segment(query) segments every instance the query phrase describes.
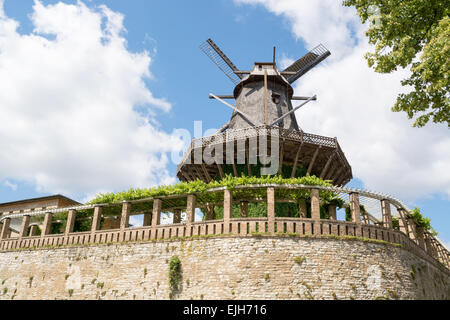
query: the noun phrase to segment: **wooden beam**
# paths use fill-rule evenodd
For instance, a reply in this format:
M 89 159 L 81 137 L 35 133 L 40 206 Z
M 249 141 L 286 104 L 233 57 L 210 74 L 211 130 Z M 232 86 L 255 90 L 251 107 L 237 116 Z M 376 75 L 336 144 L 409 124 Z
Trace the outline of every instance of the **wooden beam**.
M 310 99 L 310 97 L 298 96 L 294 96 L 290 99 L 293 100 L 297 100 L 304 101 Z M 317 101 L 317 96 L 314 96 L 312 100 L 315 101 Z
M 223 179 L 225 177 L 223 172 L 222 165 L 217 163 L 216 161 L 217 168 L 218 168 L 221 179 Z
M 340 186 L 343 181 L 345 178 L 346 170 L 340 169 L 342 170 L 340 170 L 338 175 L 336 175 L 336 185 Z
M 206 177 L 208 183 L 212 180 L 206 168 L 206 166 L 203 162 L 202 164 L 202 169 Z
M 322 180 L 325 175 L 327 171 L 328 170 L 332 160 L 334 157 L 336 153 L 336 151 L 334 151 L 330 156 L 327 162 L 320 175 L 320 177 Z
M 199 169 L 198 167 L 197 169 L 197 165 L 194 165 L 194 169 L 197 175 L 197 178 L 201 179 L 203 178 L 203 174 L 202 173 Z
M 234 161 L 232 165 L 233 169 L 233 172 L 235 177 L 238 177 L 237 169 Z
M 340 179 L 340 185 L 343 185 L 347 178 L 347 176 L 349 173 L 348 169 L 347 169 L 341 174 Z
M 268 80 L 267 69 L 265 69 L 264 72 L 264 97 L 265 123 L 266 127 L 269 123 L 268 114 Z
M 328 172 L 325 176 L 326 181 L 327 180 L 330 180 L 338 167 L 338 165 L 339 164 L 335 163 Z
M 306 175 L 309 176 L 312 170 L 313 166 L 315 162 L 319 152 L 321 148 L 321 146 L 319 146 L 316 150 L 310 163 L 308 168 L 307 173 Z
M 284 143 L 285 143 L 284 139 L 283 139 L 280 152 L 279 158 L 279 162 L 278 175 L 281 175 L 282 173 L 282 166 L 284 158 Z
M 298 161 L 303 144 L 303 142 L 302 142 L 299 147 L 297 151 L 297 152 L 293 166 L 291 176 L 291 178 L 294 178 L 295 176 L 296 171 L 298 163 Z
M 231 108 L 236 112 L 240 114 L 245 119 L 253 124 L 253 123 L 250 116 L 244 112 L 238 109 L 234 106 L 226 102 L 220 98 L 214 95 L 215 94 L 210 94 L 210 98 L 211 97 L 219 101 L 225 105 Z M 260 125 L 259 121 L 257 121 L 256 125 Z
M 188 174 L 184 171 L 181 171 L 182 176 L 184 177 L 186 181 L 189 181 L 190 179 L 189 175 L 186 175 Z
M 334 172 L 332 177 L 329 178 L 333 180 L 334 182 L 335 180 L 335 183 L 339 182 L 339 178 L 341 177 L 342 173 L 344 170 L 344 168 L 342 167 L 337 167 L 337 170 Z M 333 178 L 334 177 L 336 178 Z
M 234 99 L 236 98 L 232 95 L 217 95 L 218 98 L 223 99 Z M 210 99 L 215 99 L 214 97 L 210 95 L 209 98 Z
M 249 144 L 248 149 L 246 146 L 246 152 L 247 166 L 247 170 L 248 176 L 251 176 L 252 175 L 250 160 L 249 150 L 250 146 L 250 142 L 248 139 L 249 143 L 248 141 Z

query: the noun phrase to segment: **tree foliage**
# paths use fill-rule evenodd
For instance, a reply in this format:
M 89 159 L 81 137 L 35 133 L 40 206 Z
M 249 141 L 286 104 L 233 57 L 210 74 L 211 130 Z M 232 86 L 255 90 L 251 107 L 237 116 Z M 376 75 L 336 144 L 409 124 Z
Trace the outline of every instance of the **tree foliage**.
M 366 34 L 371 44 L 375 45 L 375 51 L 366 54 L 369 66 L 374 68 L 376 72 L 385 73 L 390 73 L 398 69 L 410 67 L 411 77 L 402 81 L 402 85 L 412 89 L 407 93 L 400 93 L 392 110 L 396 112 L 405 111 L 409 118 L 415 120 L 413 126 L 420 127 L 425 125 L 431 120 L 436 123 L 446 123 L 450 127 L 449 78 L 450 36 L 450 0 L 344 0 L 343 5 L 356 7 L 362 22 L 370 22 L 370 27 Z
M 414 207 L 416 208 L 410 212 L 411 216 L 418 226 L 423 228 L 423 229 L 428 231 L 432 233 L 433 235 L 437 235 L 437 233 L 431 226 L 431 219 L 429 218 L 424 217 L 421 213 L 420 209 L 418 207 Z

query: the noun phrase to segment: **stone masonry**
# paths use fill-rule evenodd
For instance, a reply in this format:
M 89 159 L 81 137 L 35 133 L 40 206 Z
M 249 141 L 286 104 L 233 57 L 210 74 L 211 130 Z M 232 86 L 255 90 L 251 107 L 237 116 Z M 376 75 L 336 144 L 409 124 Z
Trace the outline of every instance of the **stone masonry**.
M 450 299 L 450 278 L 448 273 L 408 251 L 391 245 L 347 240 L 281 237 L 262 237 L 224 237 L 139 243 L 109 244 L 86 246 L 14 251 L 0 253 L 0 299 L 169 299 L 168 264 L 171 258 L 176 255 L 180 258 L 182 271 L 181 290 L 175 295 L 175 299 L 385 299 Z

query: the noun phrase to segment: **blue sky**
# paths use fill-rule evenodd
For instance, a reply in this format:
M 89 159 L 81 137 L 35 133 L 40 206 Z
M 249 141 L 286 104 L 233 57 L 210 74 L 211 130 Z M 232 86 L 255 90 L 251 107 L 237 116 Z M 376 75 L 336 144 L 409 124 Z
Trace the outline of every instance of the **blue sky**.
M 22 77 L 0 78 L 0 84 L 10 81 L 31 100 L 9 99 L 7 92 L 0 93 L 0 112 L 12 126 L 24 112 L 37 112 L 38 118 L 29 117 L 23 131 L 8 130 L 0 131 L 2 150 L 10 150 L 0 157 L 0 202 L 59 193 L 84 201 L 100 191 L 116 191 L 133 187 L 175 182 L 176 164 L 170 161 L 170 152 L 181 148 L 169 138 L 174 129 L 185 128 L 192 132 L 194 121 L 202 120 L 204 129 L 221 127 L 230 118 L 230 110 L 207 98 L 209 93 L 230 94 L 234 86 L 197 47 L 208 38 L 214 39 L 240 69 L 249 69 L 255 61 L 271 61 L 273 45 L 277 47 L 277 59 L 280 64 L 299 57 L 322 41 L 334 55 L 328 61 L 299 81 L 295 88 L 297 95 L 319 94 L 319 102 L 296 114 L 301 127 L 309 132 L 337 137 L 353 168 L 355 179 L 348 186 L 365 187 L 399 197 L 410 207 L 419 206 L 446 243 L 450 242 L 449 202 L 450 180 L 448 172 L 450 139 L 445 127 L 435 125 L 422 129 L 412 129 L 405 115 L 389 112 L 400 86 L 399 82 L 407 71 L 392 75 L 377 75 L 367 67 L 362 55 L 370 49 L 363 35 L 364 30 L 353 10 L 331 2 L 251 0 L 146 1 L 142 0 L 126 1 L 119 0 L 85 1 L 85 13 L 67 13 L 62 5 L 51 12 L 44 9 L 51 4 L 77 4 L 76 1 L 41 1 L 41 9 L 36 9 L 32 0 L 4 0 L 4 21 L 16 21 L 21 24 L 17 30 L 21 40 L 11 37 L 0 43 L 0 53 L 16 47 L 9 43 L 15 41 L 25 48 L 32 47 L 33 39 L 26 38 L 29 34 L 51 41 L 56 39 L 44 30 L 59 30 L 65 26 L 57 21 L 57 14 L 78 20 L 84 28 L 72 31 L 78 42 L 91 36 L 90 27 L 95 30 L 95 21 L 88 20 L 91 13 L 102 17 L 102 31 L 107 26 L 108 12 L 120 13 L 124 19 L 115 38 L 127 40 L 123 48 L 83 53 L 76 57 L 78 51 L 61 42 L 56 51 L 46 51 L 45 47 L 36 55 L 32 48 L 21 59 L 36 61 L 25 63 L 28 67 L 21 71 L 31 75 L 25 82 Z M 49 60 L 70 57 L 71 65 L 58 61 L 67 73 L 86 80 L 97 75 L 102 83 L 94 91 L 74 80 L 65 86 L 57 81 L 62 96 L 43 93 L 52 90 L 40 81 L 33 82 L 33 73 L 63 76 L 49 64 L 40 64 L 48 52 Z M 65 124 L 71 128 L 69 136 L 63 126 L 44 122 L 50 116 L 62 111 L 60 119 L 66 114 L 74 115 Z M 47 151 L 32 150 L 31 134 Z M 128 84 L 142 81 L 145 87 L 136 91 Z M 76 63 L 83 60 L 82 66 L 89 65 L 85 75 Z M 134 141 L 141 131 L 148 140 Z M 98 119 L 100 131 L 92 131 L 96 124 L 91 118 Z M 0 66 L 11 61 L 0 55 Z M 114 152 L 107 146 L 117 139 Z M 7 72 L 19 72 L 13 63 Z M 129 153 L 134 159 L 130 164 L 124 154 Z M 108 61 L 103 70 L 96 67 L 104 61 Z M 100 96 L 100 92 L 111 92 L 111 97 Z M 114 88 L 120 88 L 120 95 L 114 96 Z M 74 141 L 73 145 L 66 150 L 67 141 Z M 77 106 L 66 101 L 80 100 Z M 28 166 L 26 160 L 34 162 L 35 166 Z M 95 148 L 86 147 L 94 140 Z M 120 120 L 129 121 L 122 128 Z M 40 105 L 29 105 L 35 101 L 41 101 Z M 102 11 L 104 4 L 110 11 Z M 144 75 L 150 69 L 151 77 Z M 110 78 L 101 79 L 106 73 Z M 133 138 L 122 139 L 119 135 Z

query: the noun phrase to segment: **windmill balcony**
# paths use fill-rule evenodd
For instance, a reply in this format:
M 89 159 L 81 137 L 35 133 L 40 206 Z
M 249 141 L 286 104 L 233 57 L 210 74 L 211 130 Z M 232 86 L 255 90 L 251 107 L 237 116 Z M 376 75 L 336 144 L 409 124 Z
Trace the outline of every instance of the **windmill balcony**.
M 177 177 L 182 181 L 190 181 L 198 179 L 208 182 L 214 179 L 224 178 L 225 168 L 226 164 L 232 167 L 233 176 L 248 175 L 253 175 L 255 164 L 255 154 L 260 156 L 267 151 L 262 150 L 258 140 L 262 138 L 269 142 L 267 150 L 274 154 L 270 149 L 271 141 L 275 139 L 278 143 L 279 167 L 278 173 L 282 174 L 282 169 L 287 177 L 298 177 L 300 172 L 296 169 L 304 168 L 303 174 L 313 175 L 330 181 L 337 186 L 343 186 L 352 179 L 352 170 L 336 138 L 333 138 L 311 134 L 300 131 L 264 126 L 231 130 L 216 135 L 193 140 L 177 169 Z M 201 156 L 206 152 L 212 152 L 213 163 L 205 161 Z M 200 154 L 200 160 L 195 156 Z

